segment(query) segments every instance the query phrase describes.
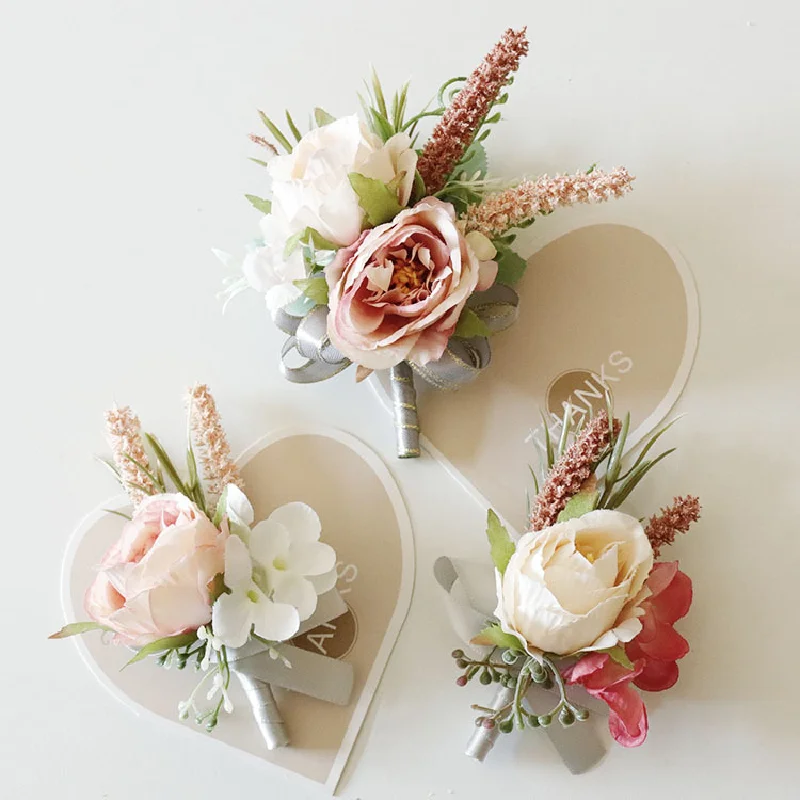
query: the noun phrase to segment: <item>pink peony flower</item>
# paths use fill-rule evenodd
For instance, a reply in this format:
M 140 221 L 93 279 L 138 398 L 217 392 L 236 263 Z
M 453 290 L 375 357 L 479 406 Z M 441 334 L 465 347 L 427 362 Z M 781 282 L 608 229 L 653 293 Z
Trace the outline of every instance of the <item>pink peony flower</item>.
M 227 529 L 219 531 L 196 505 L 181 494 L 163 494 L 146 498 L 137 509 L 131 521 L 126 524 L 121 537 L 103 557 L 97 577 L 86 593 L 84 606 L 91 619 L 116 631 L 116 641 L 128 645 L 141 646 L 161 638 L 192 631 L 211 620 L 211 600 L 208 586 L 216 574 L 224 572 L 224 551 Z
M 673 623 L 687 615 L 692 601 L 692 584 L 690 578 L 678 569 L 678 562 L 660 562 L 655 564 L 646 584 L 652 594 L 641 604 L 644 614 L 640 619 L 643 629 L 638 636 L 626 645 L 626 652 L 631 661 L 643 664 L 634 682 L 639 688 L 648 691 L 661 691 L 672 687 L 678 679 L 679 671 L 676 661 L 689 653 L 689 643 L 673 628 Z
M 581 658 L 563 673 L 567 683 L 581 685 L 589 694 L 602 700 L 609 706 L 609 729 L 613 738 L 624 747 L 636 747 L 644 742 L 649 728 L 645 706 L 640 695 L 630 684 L 641 672 L 643 665 L 637 662 L 632 671 L 616 662 L 606 653 L 591 653 Z
M 497 265 L 492 259 L 496 251 L 487 238 L 470 234 L 465 238 L 457 226 L 454 206 L 432 198 L 424 198 L 412 208 L 401 211 L 394 220 L 364 232 L 353 244 L 340 250 L 325 272 L 330 291 L 328 329 L 332 343 L 353 362 L 369 369 L 386 369 L 406 360 L 422 364 L 439 359 L 443 354 L 467 300 L 474 291 L 489 288 L 496 277 Z

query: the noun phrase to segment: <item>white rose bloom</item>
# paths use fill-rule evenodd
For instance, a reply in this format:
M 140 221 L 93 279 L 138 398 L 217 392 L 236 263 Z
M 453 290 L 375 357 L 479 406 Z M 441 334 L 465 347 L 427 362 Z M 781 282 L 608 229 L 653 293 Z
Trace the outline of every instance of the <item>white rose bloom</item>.
M 521 537 L 503 576 L 498 576 L 498 606 L 495 613 L 504 631 L 522 639 L 530 653 L 544 652 L 560 655 L 603 649 L 632 640 L 641 631 L 640 604 L 650 594 L 644 585 L 653 565 L 652 547 L 640 523 L 631 516 L 613 510 L 597 510 Z
M 407 134 L 396 134 L 384 144 L 354 115 L 342 118 L 308 132 L 289 154 L 275 157 L 269 162 L 268 171 L 272 182 L 273 208 L 286 221 L 290 235 L 311 227 L 327 240 L 342 246 L 350 245 L 361 233 L 364 213 L 349 182 L 348 173 L 356 172 L 388 183 L 401 173 L 405 173 L 398 189 L 398 200 L 403 206 L 408 203 L 413 185 L 417 157 Z
M 302 293 L 292 282 L 307 277 L 301 247 L 297 247 L 286 259 L 284 255 L 286 241 L 292 234 L 279 214 L 271 213 L 262 217 L 260 224 L 264 244 L 254 248 L 247 253 L 242 262 L 242 270 L 249 285 L 265 295 L 267 305 L 273 317 L 277 310 L 298 298 Z

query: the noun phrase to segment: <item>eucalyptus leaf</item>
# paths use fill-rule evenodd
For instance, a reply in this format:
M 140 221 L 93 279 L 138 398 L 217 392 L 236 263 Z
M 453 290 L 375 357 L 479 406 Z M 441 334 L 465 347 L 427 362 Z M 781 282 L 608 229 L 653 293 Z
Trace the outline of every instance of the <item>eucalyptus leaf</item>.
M 142 660 L 151 655 L 172 650 L 192 644 L 197 638 L 196 633 L 188 633 L 159 639 L 141 647 L 136 654 L 121 668 L 124 669 L 132 664 Z
M 496 568 L 501 575 L 504 574 L 508 564 L 516 549 L 506 528 L 503 526 L 494 510 L 489 509 L 487 513 L 487 524 L 486 533 L 490 544 L 491 558 Z
M 64 626 L 57 632 L 47 637 L 50 639 L 58 639 L 67 638 L 76 635 L 80 635 L 87 632 L 95 630 L 107 631 L 112 629 L 93 621 L 85 621 L 70 623 Z
M 396 194 L 382 181 L 353 172 L 349 174 L 350 184 L 358 197 L 360 206 L 365 211 L 369 225 L 376 226 L 392 220 L 402 209 Z
M 272 204 L 270 200 L 264 199 L 254 195 L 249 194 L 245 194 L 245 198 L 250 202 L 252 206 L 262 213 L 267 214 L 271 213 Z
M 465 307 L 460 317 L 454 333 L 455 336 L 464 338 L 481 337 L 487 337 L 491 335 L 492 331 L 480 318 L 474 310 Z
M 484 176 L 487 171 L 487 158 L 485 149 L 481 143 L 473 142 L 453 171 L 455 176 L 464 175 L 470 180 L 477 172 Z

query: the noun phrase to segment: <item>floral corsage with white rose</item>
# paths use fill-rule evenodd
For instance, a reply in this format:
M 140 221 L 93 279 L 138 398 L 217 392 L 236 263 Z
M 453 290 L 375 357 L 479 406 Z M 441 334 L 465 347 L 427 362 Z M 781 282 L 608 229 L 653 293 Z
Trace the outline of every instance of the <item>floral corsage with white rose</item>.
M 639 690 L 652 693 L 673 687 L 678 678 L 678 661 L 689 652 L 689 644 L 672 626 L 687 614 L 692 600 L 692 583 L 675 561 L 661 560 L 661 550 L 700 518 L 700 505 L 696 496 L 679 497 L 647 521 L 619 510 L 643 477 L 672 450 L 651 458 L 652 447 L 666 428 L 653 435 L 630 464 L 626 464 L 626 444 L 630 415 L 621 422 L 605 411 L 585 423 L 574 421 L 568 405 L 556 440 L 545 427 L 541 476 L 532 470 L 537 494 L 529 509 L 529 531 L 515 542 L 492 510 L 488 512 L 487 528 L 496 583 L 496 610 L 478 635 L 452 656 L 462 672 L 456 683 L 464 687 L 476 676 L 482 684 L 499 684 L 492 703 L 472 706 L 479 714 L 468 754 L 482 760 L 493 747 L 498 734 L 556 724 L 566 727 L 587 719 L 590 714 L 568 687 L 578 686 L 608 706 L 610 735 L 624 747 L 640 746 L 649 731 L 645 705 Z
M 128 406 L 106 412 L 107 433 L 114 460 L 104 460 L 128 494 L 132 512 L 113 511 L 127 519 L 119 539 L 107 550 L 85 595 L 84 608 L 91 621 L 69 623 L 50 638 L 63 638 L 92 631 L 104 632 L 113 644 L 126 646 L 134 652 L 125 667 L 153 655 L 161 667 L 183 669 L 190 665 L 203 674 L 191 696 L 177 705 L 180 719 L 192 718 L 210 732 L 217 725 L 221 711 L 234 711 L 229 692 L 232 674 L 240 680 L 269 748 L 286 745 L 288 740 L 267 679 L 292 666 L 283 646 L 312 621 L 318 625 L 320 606 L 325 605 L 328 620 L 347 610 L 335 597 L 336 555 L 332 547 L 319 541 L 322 527 L 315 511 L 303 502 L 292 502 L 273 510 L 267 519 L 254 524 L 254 509 L 243 491 L 244 483 L 233 460 L 213 397 L 205 385 L 197 385 L 189 393 L 189 436 L 186 471 L 180 472 L 155 436 L 141 432 L 138 419 Z M 337 675 L 345 665 L 336 664 Z M 326 669 L 322 662 L 311 667 Z
M 239 265 L 244 277 L 228 278 L 227 297 L 248 286 L 264 294 L 274 321 L 288 335 L 280 366 L 288 379 L 305 384 L 327 379 L 354 364 L 357 381 L 377 370 L 389 370 L 401 458 L 419 456 L 415 376 L 438 388 L 454 388 L 476 377 L 491 359 L 489 337 L 515 321 L 518 301 L 514 288 L 527 264 L 512 248 L 514 232 L 561 206 L 602 201 L 621 196 L 631 188 L 632 178 L 623 167 L 607 172 L 593 168 L 570 175 L 506 181 L 489 177 L 483 142 L 500 119 L 514 73 L 529 47 L 525 32 L 509 29 L 468 78 L 454 78 L 443 83 L 434 102 L 413 114 L 408 111 L 408 83 L 388 100 L 375 75 L 362 102 L 364 115 L 335 118 L 317 107 L 309 130 L 303 134 L 287 111 L 285 133 L 267 115 L 260 114 L 270 136 L 251 136 L 265 151 L 266 182 L 260 194 L 246 197 L 262 213 L 261 234 Z M 419 127 L 429 118 L 437 120 L 427 140 L 421 144 Z M 305 362 L 298 366 L 289 364 L 294 350 Z M 217 253 L 227 265 L 231 257 Z

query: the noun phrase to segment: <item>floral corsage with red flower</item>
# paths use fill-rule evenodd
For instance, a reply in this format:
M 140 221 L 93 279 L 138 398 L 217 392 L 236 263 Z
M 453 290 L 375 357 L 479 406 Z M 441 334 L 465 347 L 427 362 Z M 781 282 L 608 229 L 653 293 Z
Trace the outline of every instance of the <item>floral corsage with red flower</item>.
M 621 421 L 604 411 L 587 421 L 576 421 L 568 406 L 554 436 L 545 425 L 541 476 L 533 469 L 536 495 L 529 508 L 529 530 L 515 541 L 493 511 L 489 510 L 487 529 L 495 571 L 496 608 L 481 633 L 452 654 L 461 673 L 456 682 L 463 687 L 477 677 L 482 684 L 498 684 L 492 703 L 472 706 L 479 714 L 468 754 L 482 760 L 492 748 L 499 733 L 558 725 L 568 727 L 590 716 L 574 687 L 580 687 L 607 706 L 609 728 L 614 741 L 628 748 L 643 744 L 649 728 L 643 693 L 667 690 L 679 679 L 678 661 L 689 653 L 689 644 L 673 626 L 688 613 L 692 600 L 692 582 L 675 561 L 663 560 L 662 550 L 700 518 L 700 504 L 695 496 L 680 497 L 648 519 L 638 519 L 621 508 L 645 475 L 673 450 L 651 457 L 653 446 L 668 426 L 655 433 L 633 458 L 625 451 L 630 415 Z M 549 706 L 542 711 L 542 691 L 534 692 L 536 703 L 531 704 L 531 689 L 550 690 Z M 455 571 L 446 588 L 456 581 Z
M 262 148 L 266 179 L 258 195 L 245 196 L 261 214 L 261 233 L 227 281 L 227 299 L 248 286 L 263 294 L 274 323 L 288 335 L 281 354 L 281 370 L 289 380 L 304 384 L 326 380 L 354 364 L 357 381 L 376 371 L 388 371 L 394 398 L 399 457 L 419 456 L 415 379 L 439 388 L 455 388 L 475 378 L 491 360 L 490 336 L 508 327 L 516 317 L 518 301 L 514 286 L 526 269 L 526 261 L 512 250 L 515 232 L 561 206 L 604 201 L 624 195 L 631 187 L 633 178 L 624 168 L 506 181 L 488 176 L 484 142 L 499 119 L 514 75 L 529 46 L 525 30 L 508 30 L 469 77 L 448 79 L 441 87 L 434 103 L 411 113 L 408 83 L 388 98 L 375 74 L 361 103 L 364 114 L 335 117 L 317 107 L 303 133 L 287 110 L 284 131 L 262 112 L 266 135 L 250 136 Z M 436 120 L 429 137 L 421 144 L 419 128 L 429 120 Z M 226 265 L 233 261 L 227 254 L 217 253 Z

